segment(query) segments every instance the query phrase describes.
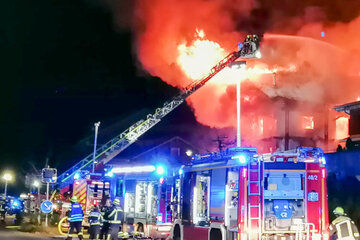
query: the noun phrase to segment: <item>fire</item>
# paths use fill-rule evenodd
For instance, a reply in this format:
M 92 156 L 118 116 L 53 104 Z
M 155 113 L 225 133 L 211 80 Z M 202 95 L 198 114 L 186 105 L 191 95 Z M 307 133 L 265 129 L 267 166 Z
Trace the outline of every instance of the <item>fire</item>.
M 312 129 L 310 130 L 314 129 L 314 117 L 312 116 L 303 116 L 302 123 L 302 128 L 305 129 L 309 130 Z
M 177 63 L 187 77 L 193 80 L 197 80 L 202 78 L 209 74 L 210 69 L 226 56 L 229 53 L 216 42 L 204 38 L 206 37 L 204 30 L 196 29 L 195 34 L 194 33 L 195 39 L 189 47 L 186 43 L 178 44 L 178 54 Z M 213 78 L 211 82 L 215 84 L 226 85 L 232 85 L 239 81 L 247 79 L 254 80 L 260 76 L 266 74 L 270 74 L 282 72 L 295 72 L 297 69 L 293 63 L 285 67 L 281 66 L 270 68 L 265 64 L 256 63 L 258 64 L 246 68 L 234 66 L 226 68 Z
M 226 56 L 225 50 L 216 42 L 205 39 L 205 31 L 197 29 L 195 34 L 196 40 L 189 46 L 185 43 L 180 44 L 178 47 L 178 54 L 177 63 L 188 78 L 195 80 L 205 77 L 207 73 L 209 73 L 210 69 Z
M 349 128 L 349 118 L 343 116 L 336 119 L 336 129 L 335 138 L 338 140 L 344 139 L 348 137 L 350 135 L 348 134 Z

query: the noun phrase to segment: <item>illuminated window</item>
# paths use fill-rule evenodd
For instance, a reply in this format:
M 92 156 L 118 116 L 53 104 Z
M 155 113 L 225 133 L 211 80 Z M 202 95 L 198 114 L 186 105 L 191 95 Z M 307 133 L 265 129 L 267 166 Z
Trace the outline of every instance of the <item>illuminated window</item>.
M 349 119 L 346 117 L 340 117 L 336 119 L 336 129 L 335 138 L 338 140 L 344 139 L 348 137 L 349 135 Z
M 302 123 L 303 129 L 314 129 L 314 117 L 312 116 L 303 116 Z

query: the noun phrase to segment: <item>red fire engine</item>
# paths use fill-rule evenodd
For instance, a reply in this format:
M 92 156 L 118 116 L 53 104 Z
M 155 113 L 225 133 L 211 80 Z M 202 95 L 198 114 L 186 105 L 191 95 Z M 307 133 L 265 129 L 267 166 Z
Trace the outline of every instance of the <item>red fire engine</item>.
M 256 148 L 235 147 L 223 151 L 196 156 L 191 165 L 184 167 L 177 190 L 178 194 L 174 206 L 176 218 L 174 222 L 170 237 L 175 240 L 233 240 L 237 239 L 302 240 L 307 239 L 322 240 L 328 240 L 328 213 L 326 179 L 325 160 L 323 151 L 319 148 L 311 148 L 301 147 L 293 151 L 277 152 L 269 154 L 257 155 Z
M 172 177 L 172 169 L 168 169 L 165 165 L 160 164 L 156 165 L 127 165 L 123 164 L 114 166 L 107 173 L 111 181 L 111 191 L 110 195 L 112 199 L 119 197 L 124 213 L 123 231 L 128 233 L 129 236 L 136 234 L 137 239 L 143 237 L 148 238 L 165 239 L 169 235 L 171 228 L 171 216 L 167 208 L 170 204 L 171 187 Z M 180 165 L 176 168 L 179 169 Z

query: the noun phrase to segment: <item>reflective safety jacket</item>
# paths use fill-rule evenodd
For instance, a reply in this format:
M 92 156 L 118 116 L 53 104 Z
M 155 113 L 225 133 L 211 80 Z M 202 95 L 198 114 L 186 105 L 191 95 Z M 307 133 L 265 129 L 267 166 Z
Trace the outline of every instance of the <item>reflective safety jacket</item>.
M 114 207 L 110 208 L 108 213 L 109 213 L 107 217 L 108 217 L 108 222 L 111 224 L 121 224 L 121 222 L 123 218 L 123 210 L 118 206 L 112 206 Z
M 68 217 L 68 221 L 71 222 L 75 222 L 82 221 L 84 216 L 83 212 L 82 207 L 79 203 L 73 203 L 70 208 L 69 216 Z
M 101 225 L 102 223 L 102 216 L 100 212 L 98 211 L 91 211 L 88 216 L 88 218 L 90 226 Z
M 7 207 L 6 206 L 6 201 L 4 200 L 0 200 L 0 212 L 5 212 Z
M 332 222 L 330 226 L 329 225 L 330 235 L 332 235 L 336 234 L 338 240 L 358 240 L 360 239 L 359 234 L 359 232 L 354 222 L 348 217 L 344 216 L 340 216 L 333 220 Z

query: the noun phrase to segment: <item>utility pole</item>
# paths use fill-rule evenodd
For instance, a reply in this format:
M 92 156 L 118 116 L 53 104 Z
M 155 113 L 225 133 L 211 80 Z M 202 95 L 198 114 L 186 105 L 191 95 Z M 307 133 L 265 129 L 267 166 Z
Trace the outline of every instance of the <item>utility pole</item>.
M 93 155 L 92 173 L 95 173 L 95 164 L 97 163 L 96 160 L 96 149 L 97 141 L 98 129 L 100 125 L 100 121 L 98 122 L 97 122 L 94 124 L 95 128 L 94 146 Z
M 4 197 L 6 198 L 7 197 L 7 193 L 8 181 L 11 181 L 13 177 L 10 173 L 6 173 L 3 175 L 3 180 L 4 178 L 5 182 Z
M 237 147 L 241 147 L 241 81 L 237 81 L 237 114 Z
M 214 140 L 213 141 L 217 143 L 218 147 L 218 150 L 221 151 L 222 151 L 225 145 L 226 145 L 224 141 L 225 138 L 226 140 L 227 136 L 216 136 L 218 137 Z

